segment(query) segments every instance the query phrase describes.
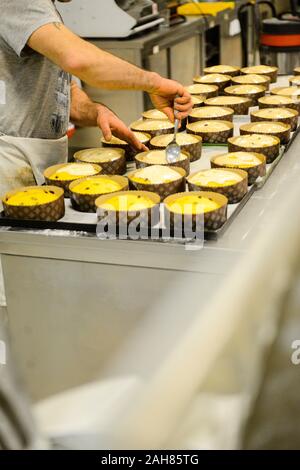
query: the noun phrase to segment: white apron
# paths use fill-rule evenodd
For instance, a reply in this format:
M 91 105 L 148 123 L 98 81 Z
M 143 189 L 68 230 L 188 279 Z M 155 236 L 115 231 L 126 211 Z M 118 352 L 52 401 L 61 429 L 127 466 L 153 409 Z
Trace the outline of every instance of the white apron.
M 46 168 L 57 163 L 62 163 L 67 162 L 68 154 L 68 142 L 67 135 L 57 140 L 30 138 L 13 137 L 0 134 L 0 198 L 7 192 L 22 186 L 26 186 L 38 184 L 39 185 L 44 183 L 43 173 Z M 0 305 L 6 305 L 3 283 L 2 270 L 2 265 L 0 265 Z

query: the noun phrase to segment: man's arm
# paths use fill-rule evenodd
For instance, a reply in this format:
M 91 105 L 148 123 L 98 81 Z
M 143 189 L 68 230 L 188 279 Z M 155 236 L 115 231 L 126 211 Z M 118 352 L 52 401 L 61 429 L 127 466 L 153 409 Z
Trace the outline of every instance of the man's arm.
M 78 77 L 92 87 L 113 90 L 142 90 L 149 93 L 155 106 L 164 112 L 172 120 L 174 119 L 173 106 L 179 112 L 178 117 L 183 120 L 188 114 L 192 108 L 191 98 L 182 85 L 172 80 L 165 79 L 153 72 L 145 71 L 96 47 L 80 38 L 63 25 L 59 23 L 51 23 L 38 28 L 31 36 L 28 41 L 28 46 L 45 56 L 64 70 Z
M 112 135 L 113 135 L 127 142 L 140 152 L 148 150 L 138 139 L 137 139 L 132 131 L 109 109 L 105 106 L 99 103 L 94 103 L 83 90 L 81 90 L 75 82 L 72 82 L 71 87 L 71 109 L 70 116 L 73 123 L 80 127 L 99 127 L 101 130 L 105 139 L 110 142 Z

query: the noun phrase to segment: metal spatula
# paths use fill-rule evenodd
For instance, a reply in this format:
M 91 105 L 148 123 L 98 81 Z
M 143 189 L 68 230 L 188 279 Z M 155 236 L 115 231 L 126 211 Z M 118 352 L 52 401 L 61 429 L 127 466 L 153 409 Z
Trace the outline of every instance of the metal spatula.
M 179 126 L 179 119 L 175 119 L 174 135 L 173 139 L 170 144 L 166 147 L 166 158 L 167 162 L 171 164 L 176 162 L 179 160 L 181 152 L 180 146 L 177 144 L 176 139 L 177 134 Z

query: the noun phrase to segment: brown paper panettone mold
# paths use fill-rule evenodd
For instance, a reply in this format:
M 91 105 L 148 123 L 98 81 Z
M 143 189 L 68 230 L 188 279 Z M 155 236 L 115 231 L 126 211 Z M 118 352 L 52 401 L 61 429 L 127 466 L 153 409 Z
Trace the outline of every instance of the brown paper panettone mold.
M 103 147 L 114 148 L 120 148 L 125 150 L 125 153 L 126 161 L 133 161 L 135 156 L 138 152 L 138 151 L 131 146 L 126 142 L 116 138 L 114 136 L 110 142 L 106 141 L 103 137 L 101 140 L 102 144 Z M 149 146 L 149 143 L 151 139 L 151 135 L 146 133 L 138 132 L 134 132 L 135 136 L 147 147 Z
M 224 93 L 227 95 L 244 97 L 250 100 L 251 100 L 251 104 L 252 106 L 256 106 L 257 104 L 257 100 L 261 97 L 265 95 L 266 91 L 265 87 L 264 87 L 260 85 L 235 85 L 225 88 Z
M 242 180 L 235 183 L 231 185 L 218 186 L 210 187 L 203 185 L 199 185 L 191 182 L 190 179 L 196 174 L 200 171 L 195 172 L 188 177 L 187 180 L 189 191 L 209 191 L 216 192 L 223 195 L 227 197 L 228 203 L 233 204 L 240 202 L 247 193 L 248 191 L 248 175 L 246 171 L 238 169 L 227 169 L 223 168 L 224 171 L 226 171 L 238 174 L 242 179 Z M 204 171 L 211 171 L 209 170 L 201 170 Z
M 100 196 L 95 202 L 97 210 L 98 222 L 100 222 L 104 219 L 113 225 L 116 221 L 117 226 L 121 225 L 125 226 L 129 224 L 134 220 L 138 218 L 143 227 L 150 227 L 157 224 L 159 221 L 159 212 L 160 196 L 155 193 L 147 191 L 121 191 L 123 192 L 118 192 L 107 195 Z M 112 196 L 123 195 L 126 194 L 133 194 L 146 197 L 152 200 L 154 206 L 136 211 L 118 211 L 113 208 L 109 209 L 103 208 L 102 204 L 106 203 Z
M 62 218 L 65 214 L 64 193 L 64 189 L 51 185 L 49 186 L 43 186 L 39 188 L 43 191 L 47 191 L 55 194 L 57 197 L 54 201 L 46 203 L 38 204 L 31 206 L 22 205 L 16 206 L 8 204 L 8 200 L 13 196 L 21 192 L 33 189 L 37 189 L 37 186 L 33 186 L 23 187 L 6 193 L 2 199 L 5 216 L 13 219 L 30 220 L 52 221 L 56 221 Z
M 265 75 L 269 77 L 271 81 L 271 83 L 276 83 L 277 79 L 278 69 L 277 67 L 269 67 L 268 65 L 268 70 L 264 71 L 261 68 L 265 66 L 252 66 L 250 67 L 246 67 L 241 69 L 241 74 L 252 74 Z
M 102 148 L 88 149 L 79 151 L 74 154 L 74 159 L 79 162 L 99 164 L 101 166 L 102 170 L 101 174 L 112 175 L 122 175 L 126 173 L 126 163 L 125 150 L 121 148 Z M 109 155 L 112 151 L 115 155 Z M 93 152 L 93 156 L 91 156 L 91 152 Z
M 264 121 L 260 122 L 255 122 L 244 124 L 240 126 L 240 135 L 256 134 L 271 135 L 279 138 L 281 143 L 282 144 L 286 144 L 289 142 L 291 133 L 291 126 L 288 124 L 270 121 Z M 270 130 L 270 132 L 266 131 L 260 131 L 258 125 L 263 123 L 270 124 L 270 126 L 276 124 L 280 125 L 280 130 Z
M 177 167 L 185 169 L 187 176 L 190 172 L 190 155 L 186 152 L 182 151 L 181 154 L 184 155 L 184 158 L 178 161 L 171 164 L 166 161 L 164 162 L 149 162 L 145 161 L 145 158 L 149 152 L 144 152 L 140 153 L 135 156 L 136 167 L 138 168 L 142 168 L 153 165 L 164 165 Z M 158 152 L 158 155 L 161 154 L 162 150 L 154 150 L 150 152 Z
M 202 84 L 197 83 L 197 84 L 190 85 L 185 87 L 185 88 L 191 95 L 195 95 L 199 96 L 200 95 L 204 98 L 206 99 L 217 96 L 219 91 L 217 86 L 214 85 Z
M 227 107 L 233 110 L 235 115 L 247 115 L 249 111 L 249 107 L 251 106 L 252 102 L 250 99 L 240 96 L 224 95 L 226 96 L 215 97 L 207 99 L 204 104 L 206 106 L 222 106 Z
M 224 89 L 230 85 L 231 83 L 232 78 L 230 75 L 214 73 L 212 74 L 206 74 L 203 76 L 197 76 L 193 78 L 193 82 L 196 84 L 204 84 L 213 85 L 218 87 L 218 94 L 221 95 L 224 93 Z
M 268 121 L 281 122 L 290 125 L 292 131 L 295 131 L 298 125 L 298 120 L 299 114 L 296 110 L 289 108 L 282 108 L 277 107 L 273 108 L 269 108 L 261 109 L 254 111 L 250 113 L 251 118 L 251 122 Z M 280 110 L 285 113 L 290 115 L 284 117 L 280 117 Z
M 270 95 L 268 96 L 262 97 L 258 99 L 258 105 L 260 109 L 269 108 L 276 108 L 274 107 L 285 108 L 293 109 L 296 110 L 300 115 L 300 101 L 289 97 L 278 95 Z
M 215 156 L 211 158 L 211 168 L 217 168 L 236 169 L 246 171 L 248 175 L 248 185 L 254 184 L 258 177 L 263 177 L 266 173 L 266 156 L 262 154 L 253 152 L 249 152 L 249 154 L 253 155 L 260 160 L 260 164 L 247 167 L 233 163 L 221 164 L 217 163 L 216 161 L 219 157 L 227 155 L 225 154 L 220 154 Z
M 71 164 L 65 163 L 64 164 L 60 164 L 54 165 L 48 168 L 44 171 L 44 176 L 46 184 L 50 185 L 54 185 L 63 188 L 65 193 L 65 197 L 69 197 L 70 195 L 69 190 L 69 186 L 71 182 L 79 179 L 87 175 L 80 176 L 77 176 L 68 180 L 51 179 L 51 175 L 55 173 L 56 171 L 65 166 L 72 165 Z M 102 169 L 101 165 L 91 164 L 97 172 L 93 175 L 90 176 L 95 176 L 100 174 L 101 172 L 102 174 Z M 83 162 L 82 165 L 84 165 Z
M 97 176 L 89 177 L 78 180 L 72 182 L 69 187 L 70 197 L 71 202 L 74 209 L 81 212 L 96 212 L 96 207 L 95 203 L 96 199 L 104 194 L 112 194 L 116 192 L 124 191 L 129 189 L 128 178 L 118 175 L 99 175 Z M 120 185 L 120 189 L 117 191 L 113 191 L 109 193 L 104 193 L 100 192 L 97 194 L 84 194 L 76 192 L 76 186 L 82 182 L 86 182 L 87 184 L 95 178 L 108 178 L 116 182 Z
M 196 142 L 185 144 L 181 144 L 180 139 L 181 132 L 177 136 L 177 143 L 180 147 L 182 152 L 188 153 L 190 157 L 190 162 L 196 161 L 200 159 L 202 151 L 202 137 L 194 135 L 193 137 L 196 139 Z M 162 145 L 161 140 L 161 135 L 153 138 L 150 142 L 150 148 L 154 150 L 161 150 L 166 149 L 166 144 Z M 163 137 L 168 137 L 168 144 L 173 140 L 173 134 L 168 134 Z M 181 135 L 185 136 L 188 134 L 183 134 Z
M 174 128 L 174 124 L 167 120 L 153 120 L 148 119 L 144 120 L 141 120 L 133 122 L 130 126 L 131 130 L 136 131 L 137 131 L 151 135 L 151 137 L 155 137 L 157 135 L 167 134 L 168 133 L 173 132 Z
M 228 107 L 222 106 L 221 107 L 217 106 L 203 106 L 203 107 L 195 109 L 191 111 L 188 117 L 188 121 L 189 123 L 206 120 L 225 120 L 231 122 L 233 121 L 233 117 L 234 113 L 233 109 Z
M 210 143 L 219 144 L 226 143 L 229 137 L 233 136 L 233 130 L 234 128 L 232 123 L 228 121 L 218 120 L 212 121 L 200 121 L 188 124 L 187 127 L 187 133 L 189 133 L 201 136 L 203 143 Z M 225 128 L 224 130 L 213 130 L 205 131 L 203 127 L 197 129 L 201 124 L 205 125 L 205 123 L 211 124 L 212 122 L 219 123 L 223 123 Z
M 170 195 L 175 193 L 180 192 L 185 190 L 186 180 L 186 174 L 185 169 L 173 166 L 168 167 L 171 168 L 178 173 L 178 179 L 165 183 L 156 184 L 150 183 L 143 183 L 134 181 L 133 177 L 135 176 L 137 170 L 129 173 L 128 176 L 130 187 L 130 189 L 149 191 L 158 194 L 161 198 L 163 200 Z
M 210 74 L 215 73 L 227 75 L 232 77 L 238 75 L 240 72 L 240 68 L 238 67 L 233 66 L 229 65 L 223 65 L 219 64 L 221 65 L 217 65 L 204 68 L 204 74 Z
M 228 199 L 223 195 L 215 192 L 207 191 L 197 191 L 192 193 L 199 197 L 206 197 L 216 202 L 219 206 L 217 209 L 204 213 L 204 230 L 216 230 L 222 226 L 227 220 L 227 215 Z M 183 196 L 185 196 L 189 193 L 178 193 L 168 197 L 164 201 L 164 206 L 165 220 L 170 220 L 171 228 L 174 228 L 175 224 L 179 223 L 180 227 L 186 225 L 194 230 L 197 228 L 197 218 L 200 216 L 196 214 L 179 214 L 170 210 L 171 209 L 167 206 L 175 202 Z
M 245 145 L 240 145 L 239 141 L 239 137 L 233 137 L 228 140 L 228 152 L 235 152 L 242 151 L 260 153 L 266 156 L 266 162 L 271 163 L 278 157 L 280 149 L 280 139 L 274 136 L 270 136 L 272 137 L 272 143 L 269 145 L 264 144 L 255 146 L 248 145 L 244 146 Z M 258 137 L 264 137 L 260 134 L 257 134 Z M 248 133 L 249 137 L 252 136 Z

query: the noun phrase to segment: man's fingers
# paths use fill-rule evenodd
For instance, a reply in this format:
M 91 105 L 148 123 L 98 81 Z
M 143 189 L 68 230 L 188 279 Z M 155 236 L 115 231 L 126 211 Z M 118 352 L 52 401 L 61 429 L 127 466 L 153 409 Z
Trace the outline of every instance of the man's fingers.
M 174 114 L 174 110 L 170 107 L 165 107 L 161 109 L 161 110 L 168 118 L 171 122 L 174 122 L 175 119 Z
M 176 111 L 181 112 L 185 112 L 189 111 L 190 107 L 190 105 L 189 104 L 181 105 L 180 105 L 177 103 L 176 102 L 174 107 Z
M 183 105 L 188 103 L 191 102 L 192 99 L 190 94 L 187 92 L 182 96 L 180 96 L 176 97 L 175 102 L 176 104 Z
M 109 121 L 105 119 L 100 119 L 100 127 L 103 134 L 103 136 L 106 141 L 110 141 L 112 137 L 112 132 L 110 126 Z

